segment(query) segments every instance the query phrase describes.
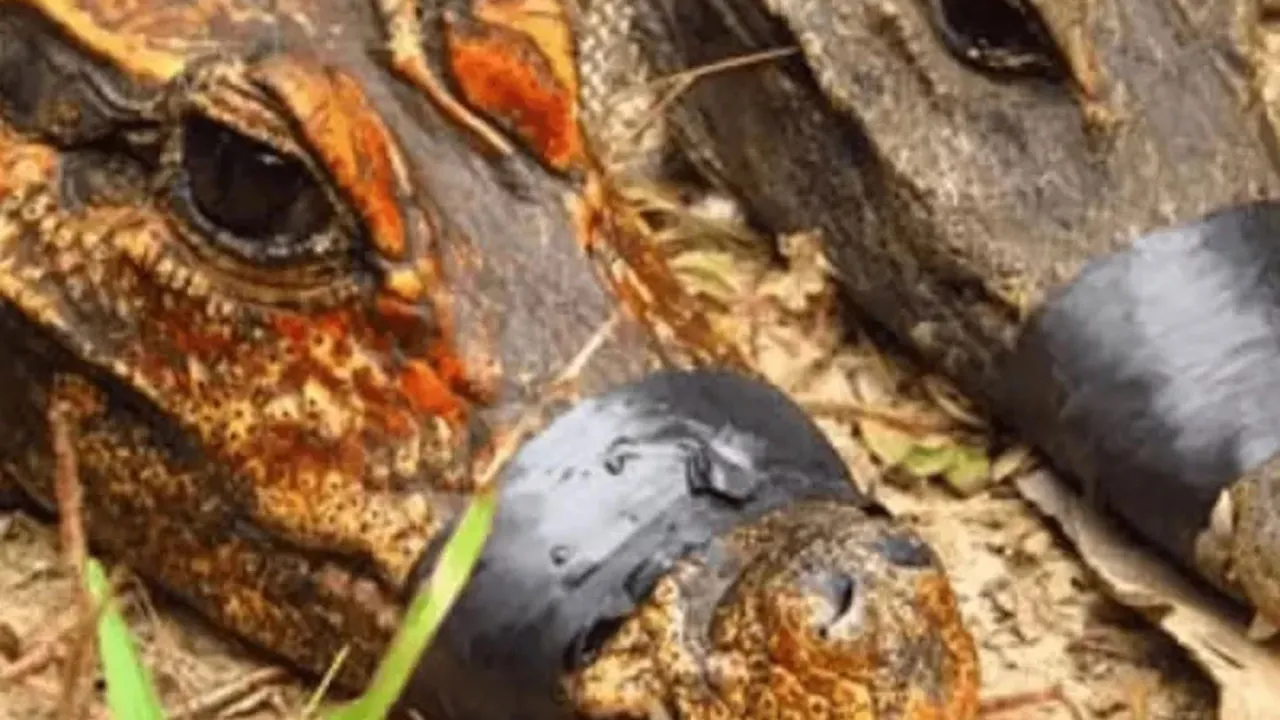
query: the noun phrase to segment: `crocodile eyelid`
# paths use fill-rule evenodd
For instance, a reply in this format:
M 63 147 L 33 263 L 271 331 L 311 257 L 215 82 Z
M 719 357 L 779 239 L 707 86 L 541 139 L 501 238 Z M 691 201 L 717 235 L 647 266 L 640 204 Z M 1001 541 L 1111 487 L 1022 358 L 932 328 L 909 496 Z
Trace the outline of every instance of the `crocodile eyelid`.
M 316 64 L 287 58 L 275 58 L 256 65 L 255 80 L 270 87 L 276 99 L 286 108 L 305 144 L 310 147 L 328 175 L 362 220 L 374 249 L 388 261 L 402 260 L 407 252 L 407 233 L 399 202 L 401 186 L 399 151 L 390 133 L 357 84 L 344 74 L 328 71 Z
M 259 83 L 217 82 L 181 100 L 187 107 L 248 137 L 273 147 L 276 151 L 306 163 L 315 170 L 319 170 L 314 152 L 299 142 L 285 103 L 269 86 Z

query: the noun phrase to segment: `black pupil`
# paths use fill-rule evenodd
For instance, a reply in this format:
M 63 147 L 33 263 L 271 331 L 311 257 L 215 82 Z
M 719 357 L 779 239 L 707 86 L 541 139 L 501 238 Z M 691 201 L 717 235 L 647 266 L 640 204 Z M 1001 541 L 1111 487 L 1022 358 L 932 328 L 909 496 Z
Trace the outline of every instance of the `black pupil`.
M 192 116 L 185 121 L 183 132 L 184 163 L 192 198 L 203 216 L 227 231 L 247 239 L 305 240 L 325 229 L 331 219 L 332 208 L 326 195 L 303 163 L 275 151 L 269 146 L 204 117 Z

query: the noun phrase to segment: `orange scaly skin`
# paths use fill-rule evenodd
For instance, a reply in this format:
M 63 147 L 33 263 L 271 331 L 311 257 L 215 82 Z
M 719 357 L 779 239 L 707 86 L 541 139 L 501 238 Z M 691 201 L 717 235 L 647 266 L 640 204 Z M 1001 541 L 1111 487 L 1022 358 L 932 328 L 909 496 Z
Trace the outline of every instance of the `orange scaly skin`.
M 267 11 L 251 0 L 0 0 L 0 341 L 0 481 L 50 506 L 53 467 L 43 412 L 61 376 L 81 376 L 100 391 L 99 411 L 79 420 L 74 443 L 86 489 L 86 522 L 96 548 L 181 596 L 222 626 L 310 671 L 322 672 L 345 645 L 351 646 L 339 680 L 352 688 L 365 682 L 399 616 L 406 582 L 423 551 L 465 502 L 489 428 L 500 431 L 594 338 L 621 298 L 629 316 L 579 374 L 583 393 L 644 373 L 655 330 L 706 362 L 736 361 L 709 334 L 658 257 L 619 233 L 608 192 L 580 138 L 571 36 L 558 1 L 491 0 L 449 8 L 440 27 L 415 25 L 413 6 L 328 0 L 283 0 Z M 781 549 L 803 529 L 836 530 L 824 553 L 851 561 L 865 557 L 860 534 L 784 513 L 786 519 L 743 530 L 743 543 L 777 560 L 723 608 L 726 632 L 737 622 L 761 633 L 730 642 L 741 660 L 787 667 L 794 674 L 861 657 L 862 669 L 845 679 L 874 699 L 874 717 L 972 717 L 974 655 L 939 567 L 923 571 L 937 607 L 914 589 L 876 601 L 903 614 L 893 625 L 941 642 L 943 667 L 926 668 L 923 693 L 875 693 L 903 658 L 878 659 L 803 632 L 807 610 Z M 646 700 L 677 705 L 689 720 L 718 717 L 711 706 L 676 702 L 691 686 L 656 672 Z M 610 710 L 609 689 L 586 669 L 572 700 L 593 717 Z M 658 596 L 632 624 L 680 614 Z M 784 626 L 760 622 L 759 607 L 790 607 Z M 804 692 L 829 704 L 837 691 L 814 680 Z M 670 652 L 697 653 L 683 639 Z M 804 706 L 796 717 L 827 717 Z M 746 706 L 737 717 L 765 717 Z
M 446 29 L 446 45 L 451 67 L 465 101 L 509 127 L 524 145 L 535 148 L 539 157 L 554 170 L 586 169 L 585 145 L 577 121 L 577 83 L 568 24 L 556 0 L 529 1 L 493 0 L 479 3 L 475 10 L 477 22 L 454 21 Z

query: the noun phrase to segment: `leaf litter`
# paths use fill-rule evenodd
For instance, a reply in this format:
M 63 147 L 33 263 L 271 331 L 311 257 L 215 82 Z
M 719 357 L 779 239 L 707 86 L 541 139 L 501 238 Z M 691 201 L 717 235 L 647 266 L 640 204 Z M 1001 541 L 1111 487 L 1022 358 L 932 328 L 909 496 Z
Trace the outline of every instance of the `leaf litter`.
M 674 191 L 642 186 L 643 204 L 668 211 L 653 236 L 656 242 L 680 237 L 670 248 L 673 255 L 707 255 L 674 263 L 698 269 L 686 286 L 705 301 L 717 329 L 732 338 L 755 368 L 805 406 L 848 463 L 856 485 L 918 530 L 937 549 L 951 575 L 962 609 L 979 644 L 986 706 L 992 716 L 1038 719 L 1062 718 L 1203 719 L 1244 717 L 1217 711 L 1218 695 L 1214 684 L 1173 639 L 1112 598 L 1094 570 L 1075 555 L 1070 544 L 1020 494 L 1021 477 L 1046 475 L 1029 449 L 996 435 L 946 380 L 926 372 L 849 322 L 819 236 L 807 232 L 746 244 L 736 215 L 713 203 L 711 212 L 678 200 Z M 1001 698 L 1039 697 L 1042 702 L 1002 704 Z M 704 237 L 727 225 L 723 238 Z M 709 279 L 703 269 L 711 267 L 719 274 Z

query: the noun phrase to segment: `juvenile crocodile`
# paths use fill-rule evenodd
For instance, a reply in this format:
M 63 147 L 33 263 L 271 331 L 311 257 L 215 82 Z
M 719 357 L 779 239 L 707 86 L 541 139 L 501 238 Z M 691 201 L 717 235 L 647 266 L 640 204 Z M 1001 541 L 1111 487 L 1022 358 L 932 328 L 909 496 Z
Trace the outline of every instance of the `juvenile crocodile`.
M 855 496 L 833 451 L 798 409 L 759 381 L 715 373 L 647 374 L 659 338 L 701 364 L 732 365 L 673 288 L 664 266 L 627 240 L 578 129 L 571 28 L 554 1 L 406 4 L 347 1 L 5 0 L 0 9 L 0 484 L 53 509 L 55 463 L 46 419 L 53 404 L 70 417 L 89 535 L 97 551 L 126 562 L 233 632 L 317 674 L 349 645 L 339 681 L 354 689 L 367 679 L 411 591 L 498 445 L 532 406 L 558 416 L 509 466 L 494 541 L 404 704 L 436 718 L 770 718 L 971 718 L 977 713 L 977 660 L 938 560 L 926 546 Z M 563 391 L 565 375 L 582 402 L 568 411 L 541 401 Z
M 1274 369 L 1280 354 L 1280 205 L 1269 201 L 1278 195 L 1273 71 L 1266 63 L 1266 4 L 1243 0 L 1170 1 L 914 0 L 707 2 L 588 2 L 583 28 L 586 116 L 602 152 L 644 172 L 672 173 L 668 153 L 694 168 L 698 178 L 733 194 L 756 223 L 773 232 L 819 229 L 853 308 L 890 332 L 1047 454 L 1060 471 L 1161 550 L 1255 608 L 1265 625 L 1280 626 L 1280 400 Z M 634 118 L 650 120 L 657 107 L 666 127 L 636 153 Z M 624 114 L 612 95 L 628 85 L 640 89 Z

